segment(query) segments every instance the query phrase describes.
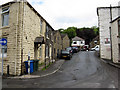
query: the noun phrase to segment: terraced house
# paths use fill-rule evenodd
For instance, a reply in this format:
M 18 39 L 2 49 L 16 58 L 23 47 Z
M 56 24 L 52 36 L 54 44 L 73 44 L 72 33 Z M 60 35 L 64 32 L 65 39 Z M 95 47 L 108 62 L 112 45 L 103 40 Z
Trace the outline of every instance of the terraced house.
M 24 61 L 27 61 L 28 59 L 28 54 L 30 54 L 30 59 L 37 59 L 41 61 L 38 63 L 45 63 L 45 65 L 49 64 L 53 58 L 53 36 L 53 32 L 54 30 L 44 18 L 26 1 L 22 0 L 19 1 L 17 0 L 16 1 L 12 1 L 7 3 L 0 6 L 0 10 L 1 14 L 0 19 L 0 33 L 2 30 L 2 38 L 6 38 L 8 42 L 7 44 L 7 48 L 3 48 L 5 49 L 6 56 L 4 57 L 3 64 L 4 64 L 3 69 L 5 75 L 7 72 L 7 67 L 9 64 L 9 73 L 13 75 L 20 75 L 24 73 Z
M 60 56 L 60 55 L 62 48 L 62 41 L 60 32 L 56 30 L 55 32 L 54 30 L 54 59 L 57 60 Z
M 70 40 L 67 34 L 61 34 L 62 44 L 62 50 L 64 50 L 68 47 L 70 46 Z

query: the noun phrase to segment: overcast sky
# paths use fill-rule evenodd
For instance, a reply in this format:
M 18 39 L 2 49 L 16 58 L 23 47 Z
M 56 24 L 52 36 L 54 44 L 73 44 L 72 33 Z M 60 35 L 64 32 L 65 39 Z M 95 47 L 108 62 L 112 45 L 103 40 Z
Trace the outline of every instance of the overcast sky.
M 26 0 L 42 15 L 53 28 L 57 30 L 57 29 L 62 28 L 66 29 L 68 27 L 74 26 L 79 28 L 83 27 L 87 27 L 98 26 L 98 22 L 97 13 L 96 11 L 97 7 L 103 7 L 110 6 L 110 3 L 113 7 L 114 6 L 118 5 L 119 0 Z M 9 1 L 12 1 L 10 0 L 0 0 L 0 5 Z

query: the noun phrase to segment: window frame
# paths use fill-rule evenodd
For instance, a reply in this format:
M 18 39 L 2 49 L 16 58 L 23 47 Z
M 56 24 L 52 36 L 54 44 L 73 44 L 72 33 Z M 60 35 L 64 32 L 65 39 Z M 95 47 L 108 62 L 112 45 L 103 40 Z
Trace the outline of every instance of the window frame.
M 2 22 L 2 27 L 8 26 L 9 24 L 9 15 L 10 7 L 9 6 L 7 7 L 3 7 L 2 10 L 1 17 L 2 19 L 1 18 Z M 7 15 L 8 15 L 7 18 L 7 24 L 4 24 L 5 22 L 4 16 Z M 8 8 L 5 10 L 3 9 Z
M 49 48 L 50 47 L 46 46 L 46 58 L 50 57 L 49 56 Z
M 44 20 L 40 19 L 40 33 L 42 33 L 43 25 L 43 21 Z
M 50 26 L 46 25 L 46 37 L 48 38 L 49 27 Z
M 111 43 L 110 38 L 104 38 L 104 41 L 105 45 L 109 45 Z M 107 41 L 107 39 L 108 39 L 108 40 Z

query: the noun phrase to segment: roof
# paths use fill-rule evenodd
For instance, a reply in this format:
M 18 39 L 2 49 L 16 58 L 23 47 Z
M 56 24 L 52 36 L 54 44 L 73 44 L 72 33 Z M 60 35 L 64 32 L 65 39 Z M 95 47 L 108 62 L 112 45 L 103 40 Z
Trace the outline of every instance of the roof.
M 30 3 L 26 0 L 14 0 L 12 1 L 11 1 L 7 3 L 0 5 L 0 8 L 5 6 L 8 5 L 19 2 L 23 2 L 27 4 L 36 14 L 44 20 L 47 24 L 48 25 L 53 29 L 51 30 L 54 30 L 48 22 L 36 11 Z
M 60 31 L 57 30 L 55 30 L 54 29 L 53 34 L 55 34 Z
M 92 41 L 99 40 L 99 35 L 95 37 Z
M 63 34 L 62 32 L 61 37 L 62 38 L 63 38 L 68 34 Z
M 73 39 L 72 37 L 72 41 L 83 41 L 85 40 L 77 36 L 76 35 Z
M 120 18 L 120 16 L 118 16 L 118 17 L 111 21 L 110 23 L 113 23 L 114 22 Z
M 112 8 L 110 9 L 115 8 L 120 8 L 120 6 L 112 6 L 110 7 L 98 7 L 97 10 L 97 14 L 99 17 L 98 10 L 101 9 L 108 9 Z
M 34 42 L 36 44 L 43 44 L 44 42 L 44 37 L 37 37 Z

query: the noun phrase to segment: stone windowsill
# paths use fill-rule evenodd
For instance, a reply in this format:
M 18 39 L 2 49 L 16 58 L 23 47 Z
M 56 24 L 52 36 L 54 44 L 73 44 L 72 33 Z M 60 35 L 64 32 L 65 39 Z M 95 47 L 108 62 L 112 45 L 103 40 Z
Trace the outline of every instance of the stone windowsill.
M 2 26 L 4 27 L 0 27 L 0 29 L 3 29 L 10 28 L 10 26 Z

